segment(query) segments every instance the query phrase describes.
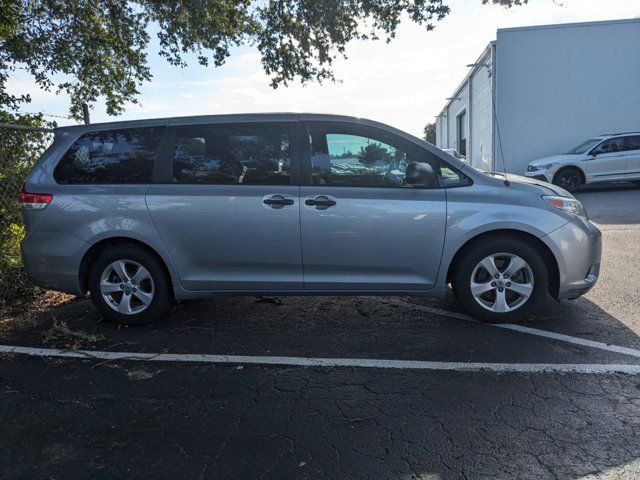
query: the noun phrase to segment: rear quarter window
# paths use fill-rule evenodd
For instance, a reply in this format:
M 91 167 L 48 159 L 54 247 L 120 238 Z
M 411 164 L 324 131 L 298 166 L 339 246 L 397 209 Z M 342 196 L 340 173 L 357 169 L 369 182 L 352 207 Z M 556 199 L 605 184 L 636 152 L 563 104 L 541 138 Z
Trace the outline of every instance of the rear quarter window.
M 104 131 L 88 133 L 83 135 L 72 145 L 59 162 L 54 172 L 54 178 L 58 183 L 71 184 L 122 184 L 151 183 L 152 173 L 163 131 L 162 127 L 147 127 Z

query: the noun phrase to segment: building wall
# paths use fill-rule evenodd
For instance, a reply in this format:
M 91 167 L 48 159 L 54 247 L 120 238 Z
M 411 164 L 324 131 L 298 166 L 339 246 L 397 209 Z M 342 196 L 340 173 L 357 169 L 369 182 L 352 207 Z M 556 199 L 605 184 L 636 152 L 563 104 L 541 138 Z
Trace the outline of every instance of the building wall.
M 496 168 L 502 168 L 501 152 L 506 160 L 507 170 L 522 174 L 529 162 L 537 158 L 564 152 L 591 136 L 600 134 L 640 130 L 640 19 L 498 30 L 496 52 L 496 107 L 502 150 L 496 145 Z
M 488 68 L 482 67 L 475 70 L 471 78 L 471 111 L 470 124 L 471 128 L 470 151 L 471 155 L 466 157 L 472 166 L 486 170 L 492 170 L 493 153 L 492 148 L 493 141 L 492 130 L 492 120 L 493 116 L 491 84 L 491 67 Z M 491 55 L 489 50 L 489 54 L 479 61 L 491 65 Z
M 465 84 L 463 88 L 458 93 L 455 99 L 451 101 L 447 109 L 447 114 L 446 118 L 447 124 L 447 136 L 446 140 L 447 148 L 453 148 L 459 151 L 458 138 L 458 131 L 457 126 L 458 116 L 466 110 L 468 113 L 469 101 L 469 91 L 468 84 Z M 468 132 L 469 115 L 467 115 L 466 131 Z
M 492 161 L 492 108 L 490 68 L 479 67 L 473 69 L 454 93 L 436 120 L 436 145 L 440 148 L 453 148 L 460 151 L 458 139 L 458 117 L 461 113 L 467 111 L 465 127 L 467 138 L 466 158 L 469 163 L 479 168 L 491 169 Z M 492 49 L 490 45 L 476 62 L 492 65 Z

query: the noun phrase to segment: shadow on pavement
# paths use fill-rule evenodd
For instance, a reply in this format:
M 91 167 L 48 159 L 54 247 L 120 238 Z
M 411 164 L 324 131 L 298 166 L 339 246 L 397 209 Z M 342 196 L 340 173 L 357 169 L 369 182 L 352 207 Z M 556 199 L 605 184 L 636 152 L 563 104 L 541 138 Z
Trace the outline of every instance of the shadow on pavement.
M 579 346 L 422 311 L 420 305 L 457 311 L 458 307 L 450 295 L 443 301 L 402 297 L 400 306 L 383 297 L 224 297 L 181 303 L 159 323 L 150 326 L 122 327 L 104 322 L 88 300 L 71 302 L 41 313 L 31 321 L 5 330 L 2 344 L 70 349 L 77 348 L 138 352 L 202 353 L 239 355 L 317 357 L 332 358 L 384 358 L 388 359 L 469 362 L 540 363 L 639 363 L 640 359 Z M 550 299 L 543 316 L 536 320 L 521 322 L 524 325 L 602 342 L 640 348 L 640 338 L 625 325 L 585 298 L 560 304 Z
M 623 183 L 615 186 L 603 186 L 589 187 L 577 193 L 576 197 L 581 200 L 586 209 L 591 220 L 596 223 L 605 225 L 610 224 L 636 224 L 640 223 L 640 190 L 640 186 L 636 186 L 628 183 Z

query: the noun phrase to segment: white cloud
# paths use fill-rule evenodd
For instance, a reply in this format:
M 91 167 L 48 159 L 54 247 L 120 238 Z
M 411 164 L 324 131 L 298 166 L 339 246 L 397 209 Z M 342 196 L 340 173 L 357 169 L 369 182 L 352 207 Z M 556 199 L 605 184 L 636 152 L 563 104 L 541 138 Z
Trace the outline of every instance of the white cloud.
M 355 42 L 347 48 L 348 59 L 335 62 L 335 72 L 341 83 L 311 84 L 304 86 L 298 84 L 274 90 L 269 87 L 269 80 L 262 70 L 258 53 L 254 51 L 245 51 L 230 59 L 227 65 L 218 70 L 188 69 L 176 80 L 169 75 L 169 69 L 159 69 L 152 83 L 142 87 L 141 105 L 128 108 L 123 118 L 246 112 L 285 111 L 308 111 L 362 116 L 388 123 L 415 134 L 420 134 L 424 124 L 432 120 L 467 72 L 466 65 L 476 59 L 488 42 L 495 38 L 496 29 L 516 26 L 625 18 L 640 16 L 640 5 L 626 0 L 596 0 L 562 0 L 563 8 L 550 0 L 531 0 L 527 6 L 509 9 L 493 6 L 482 6 L 480 0 L 449 0 L 453 11 L 431 32 L 408 22 L 401 25 L 396 38 L 389 44 L 382 42 Z M 60 99 L 49 93 L 35 96 L 33 108 L 45 110 L 53 100 L 59 109 Z M 96 121 L 109 119 L 98 105 L 92 117 Z M 33 88 L 21 82 L 11 89 Z

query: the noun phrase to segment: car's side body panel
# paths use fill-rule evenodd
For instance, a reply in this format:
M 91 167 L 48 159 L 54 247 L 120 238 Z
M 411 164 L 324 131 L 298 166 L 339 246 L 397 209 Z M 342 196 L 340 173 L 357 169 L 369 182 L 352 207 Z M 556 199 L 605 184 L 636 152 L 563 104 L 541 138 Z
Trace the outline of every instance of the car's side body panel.
M 570 221 L 570 219 L 558 216 L 555 212 L 529 206 L 519 195 L 520 188 L 514 183 L 508 189 L 487 185 L 475 185 L 473 189 L 460 188 L 447 190 L 447 207 L 448 211 L 446 236 L 438 279 L 438 284 L 445 285 L 451 264 L 456 255 L 465 244 L 474 238 L 489 232 L 507 230 L 525 232 L 537 238 L 541 238 Z
M 305 287 L 314 290 L 385 290 L 390 291 L 427 290 L 435 285 L 445 235 L 446 217 L 446 199 L 444 189 L 425 190 L 421 189 L 325 187 L 302 186 L 301 191 L 301 225 L 304 265 Z M 323 211 L 304 204 L 304 200 L 322 194 L 334 199 L 337 204 Z

